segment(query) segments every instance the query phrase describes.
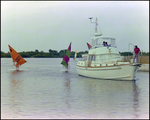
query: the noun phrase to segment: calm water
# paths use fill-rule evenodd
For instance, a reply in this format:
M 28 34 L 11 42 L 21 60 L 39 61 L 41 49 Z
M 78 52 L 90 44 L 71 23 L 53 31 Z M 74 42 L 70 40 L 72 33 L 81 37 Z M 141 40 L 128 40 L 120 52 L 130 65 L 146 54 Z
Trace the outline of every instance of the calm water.
M 1 118 L 102 118 L 132 118 L 136 119 L 141 118 L 149 118 L 149 72 L 137 72 L 137 81 L 124 81 L 106 80 L 94 79 L 78 76 L 75 66 L 77 62 L 76 62 L 71 59 L 69 65 L 70 65 L 68 73 L 65 73 L 64 68 L 60 63 L 61 63 L 62 58 L 25 58 L 28 62 L 21 66 L 18 72 L 12 62 L 12 58 L 1 58 Z

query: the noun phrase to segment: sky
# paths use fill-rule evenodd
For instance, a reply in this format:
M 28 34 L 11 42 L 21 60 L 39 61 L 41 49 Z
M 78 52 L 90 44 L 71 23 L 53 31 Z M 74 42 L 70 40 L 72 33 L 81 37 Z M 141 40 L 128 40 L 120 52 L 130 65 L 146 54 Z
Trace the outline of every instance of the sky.
M 89 17 L 93 17 L 93 23 L 97 16 L 98 22 L 98 32 L 102 33 L 104 36 L 108 36 L 116 38 L 116 44 L 119 52 L 125 52 L 132 51 L 133 47 L 129 43 L 136 45 L 144 52 L 149 52 L 149 1 L 1 1 L 1 51 L 5 52 L 9 52 L 8 44 L 14 48 L 17 52 L 30 51 L 35 51 L 36 49 L 40 51 L 48 52 L 50 49 L 60 51 L 68 48 L 70 42 L 72 42 L 72 46 L 71 50 L 79 52 L 88 50 L 87 43 L 92 44 L 91 38 L 94 31 L 94 24 L 90 23 Z

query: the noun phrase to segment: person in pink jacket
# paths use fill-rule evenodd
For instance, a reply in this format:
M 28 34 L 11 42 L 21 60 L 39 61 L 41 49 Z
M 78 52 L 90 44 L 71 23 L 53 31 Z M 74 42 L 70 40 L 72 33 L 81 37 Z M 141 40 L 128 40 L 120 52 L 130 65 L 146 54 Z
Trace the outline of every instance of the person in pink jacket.
M 140 50 L 137 46 L 137 44 L 134 49 L 134 53 L 133 64 L 135 61 L 135 57 L 136 59 L 136 63 L 138 63 L 138 59 Z

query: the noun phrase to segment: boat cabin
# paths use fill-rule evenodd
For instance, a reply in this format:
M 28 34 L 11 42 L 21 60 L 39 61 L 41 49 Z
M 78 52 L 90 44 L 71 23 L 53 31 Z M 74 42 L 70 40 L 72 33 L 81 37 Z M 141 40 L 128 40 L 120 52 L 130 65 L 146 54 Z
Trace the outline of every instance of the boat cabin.
M 96 35 L 98 36 L 94 35 L 96 36 L 92 38 L 92 47 L 89 51 L 88 54 L 86 54 L 82 55 L 82 59 L 79 60 L 82 61 L 86 61 L 86 62 L 81 64 L 84 66 L 84 65 L 87 66 L 98 66 L 105 65 L 106 67 L 107 63 L 109 65 L 113 65 L 117 63 L 117 61 L 123 61 L 123 56 L 120 55 L 117 49 L 117 47 L 115 43 L 115 38 L 108 37 L 104 36 L 100 36 Z M 108 46 L 104 46 L 103 43 L 104 41 L 107 42 Z
M 94 35 L 96 36 L 92 38 L 92 45 L 93 47 L 91 48 L 104 47 L 115 47 L 116 48 L 117 47 L 115 43 L 115 38 L 108 37 L 104 36 L 98 36 Z M 103 43 L 104 41 L 107 42 L 108 46 L 104 46 Z

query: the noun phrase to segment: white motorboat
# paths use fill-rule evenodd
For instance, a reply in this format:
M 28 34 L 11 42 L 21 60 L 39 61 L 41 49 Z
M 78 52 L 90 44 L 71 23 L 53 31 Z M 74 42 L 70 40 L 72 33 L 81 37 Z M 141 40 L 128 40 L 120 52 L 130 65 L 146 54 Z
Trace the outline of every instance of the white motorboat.
M 134 80 L 136 75 L 137 70 L 140 66 L 142 64 L 136 63 L 136 64 L 129 61 L 123 59 L 123 56 L 120 55 L 117 49 L 117 47 L 115 43 L 115 38 L 104 36 L 101 35 L 103 34 L 97 33 L 97 19 L 96 17 L 96 22 L 92 22 L 92 19 L 91 22 L 91 23 L 95 23 L 95 33 L 93 38 L 92 39 L 92 47 L 88 52 L 88 54 L 83 54 L 81 59 L 77 62 L 76 68 L 79 75 L 94 78 L 106 79 L 125 80 Z M 102 45 L 104 41 L 108 43 L 110 44 L 106 46 Z M 93 18 L 89 18 L 91 19 Z

